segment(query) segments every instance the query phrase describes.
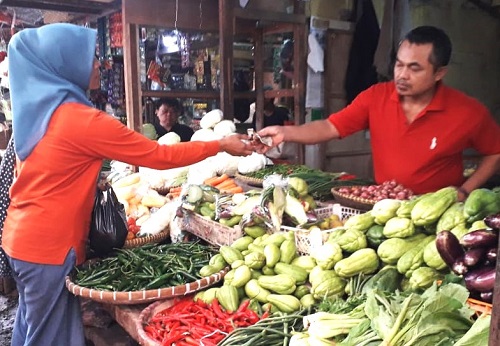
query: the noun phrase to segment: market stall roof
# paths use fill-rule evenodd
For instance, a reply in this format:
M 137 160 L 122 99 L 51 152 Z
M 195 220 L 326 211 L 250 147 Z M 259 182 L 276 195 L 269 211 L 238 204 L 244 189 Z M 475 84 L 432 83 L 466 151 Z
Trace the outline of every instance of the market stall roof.
M 88 22 L 107 15 L 121 9 L 121 0 L 0 0 L 0 23 L 11 25 L 13 19 L 16 26 L 23 26 L 28 27 L 33 26 L 37 26 L 54 22 Z

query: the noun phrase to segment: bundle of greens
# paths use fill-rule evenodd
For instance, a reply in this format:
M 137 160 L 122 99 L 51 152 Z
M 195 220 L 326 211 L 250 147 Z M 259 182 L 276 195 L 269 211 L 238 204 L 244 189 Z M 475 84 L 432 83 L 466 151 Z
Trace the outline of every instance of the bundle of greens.
M 469 307 L 467 303 L 469 293 L 465 287 L 459 284 L 449 282 L 439 285 L 435 284 L 421 294 L 414 292 L 387 292 L 375 289 L 369 291 L 362 295 L 356 295 L 345 300 L 338 299 L 330 302 L 324 301 L 318 306 L 318 310 L 336 313 L 352 314 L 357 311 L 357 318 L 364 318 L 358 313 L 361 306 L 367 319 L 353 327 L 346 333 L 333 338 L 337 345 L 348 346 L 452 346 L 487 345 L 489 318 L 483 316 L 474 323 L 474 310 Z

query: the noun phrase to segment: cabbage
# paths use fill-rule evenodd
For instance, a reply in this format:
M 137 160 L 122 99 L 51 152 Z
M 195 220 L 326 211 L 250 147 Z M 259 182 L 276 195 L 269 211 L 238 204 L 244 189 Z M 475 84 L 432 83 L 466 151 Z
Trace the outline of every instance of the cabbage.
M 219 140 L 223 137 L 213 132 L 215 131 L 208 129 L 203 129 L 203 128 L 194 132 L 194 133 L 191 138 L 191 141 L 208 141 Z
M 236 132 L 236 127 L 233 121 L 229 120 L 222 120 L 214 126 L 213 131 L 217 134 L 223 137 L 227 136 Z
M 181 142 L 181 138 L 180 137 L 177 133 L 173 132 L 169 132 L 158 139 L 158 143 L 162 145 L 170 145 L 175 144 Z
M 215 109 L 211 111 L 210 111 L 204 115 L 200 121 L 200 127 L 203 129 L 207 129 L 212 128 L 217 124 L 223 119 L 223 112 L 219 109 Z
M 150 139 L 155 140 L 156 140 L 158 136 L 156 131 L 154 125 L 150 123 L 146 123 L 142 125 L 142 131 L 143 135 Z

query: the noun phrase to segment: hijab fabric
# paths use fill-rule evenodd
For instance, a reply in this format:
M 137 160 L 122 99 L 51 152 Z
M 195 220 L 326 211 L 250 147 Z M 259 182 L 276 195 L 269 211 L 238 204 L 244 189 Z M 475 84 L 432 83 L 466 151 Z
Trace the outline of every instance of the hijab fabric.
M 62 104 L 73 102 L 92 106 L 86 95 L 93 66 L 97 34 L 95 30 L 67 23 L 56 23 L 47 25 L 34 29 L 25 29 L 15 34 L 11 39 L 8 47 L 10 92 L 12 109 L 13 131 L 15 142 L 15 151 L 21 161 L 25 160 L 44 136 L 53 113 Z

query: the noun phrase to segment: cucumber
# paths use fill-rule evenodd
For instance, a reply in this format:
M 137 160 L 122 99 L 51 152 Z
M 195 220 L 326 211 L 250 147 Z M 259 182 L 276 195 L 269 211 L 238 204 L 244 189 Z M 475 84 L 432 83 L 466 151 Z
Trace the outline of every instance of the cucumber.
M 190 185 L 187 190 L 186 196 L 186 200 L 187 202 L 192 204 L 196 204 L 202 200 L 203 198 L 203 191 L 200 186 L 196 185 Z

